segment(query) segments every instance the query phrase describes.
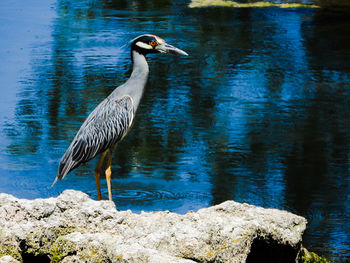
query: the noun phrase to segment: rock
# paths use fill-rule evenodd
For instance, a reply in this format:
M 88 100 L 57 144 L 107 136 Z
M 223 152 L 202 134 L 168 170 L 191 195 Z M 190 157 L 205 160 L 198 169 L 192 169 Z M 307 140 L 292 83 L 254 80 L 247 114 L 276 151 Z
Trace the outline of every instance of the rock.
M 0 261 L 1 262 L 29 261 L 52 262 L 180 262 L 261 262 L 267 256 L 271 262 L 295 262 L 301 248 L 302 235 L 306 227 L 306 219 L 288 212 L 275 209 L 267 209 L 251 205 L 228 201 L 218 205 L 182 215 L 166 211 L 135 214 L 130 211 L 117 211 L 113 202 L 92 200 L 85 194 L 79 191 L 67 190 L 56 198 L 29 200 L 19 199 L 7 194 L 0 194 L 0 258 L 9 255 L 14 261 Z
M 305 3 L 301 3 L 297 1 L 293 2 L 283 1 L 284 2 L 276 1 L 250 1 L 246 2 L 230 0 L 192 0 L 189 5 L 190 8 L 207 7 L 218 6 L 222 7 L 241 8 L 266 8 L 270 7 L 283 8 L 320 8 L 320 6 L 316 4 Z M 340 1 L 342 0 L 319 0 L 322 1 Z M 343 1 L 348 1 L 344 0 Z
M 8 255 L 7 255 L 0 257 L 0 263 L 19 263 L 19 261 Z
M 309 252 L 306 248 L 302 247 L 300 253 L 301 257 L 301 261 L 304 263 L 329 263 L 334 261 L 332 261 L 327 259 L 316 254 L 312 252 Z

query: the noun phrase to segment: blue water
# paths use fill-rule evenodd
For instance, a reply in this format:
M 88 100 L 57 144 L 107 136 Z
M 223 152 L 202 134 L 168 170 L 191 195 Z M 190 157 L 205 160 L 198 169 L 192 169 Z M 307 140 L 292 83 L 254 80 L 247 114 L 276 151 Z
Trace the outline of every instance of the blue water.
M 135 212 L 165 210 L 183 213 L 229 200 L 288 210 L 306 217 L 309 222 L 303 243 L 308 249 L 340 261 L 350 260 L 350 189 L 349 185 L 350 165 L 350 15 L 346 9 L 305 9 L 254 8 L 242 9 L 218 8 L 188 9 L 188 1 L 87 1 L 65 1 L 24 0 L 0 2 L 0 192 L 9 193 L 21 198 L 42 198 L 56 196 L 66 189 L 78 189 L 97 199 L 93 170 L 96 164 L 95 160 L 75 170 L 62 181 L 50 188 L 56 175 L 58 162 L 89 112 L 117 86 L 124 82 L 130 74 L 129 49 L 121 46 L 142 33 L 153 33 L 189 53 L 189 57 L 149 55 L 150 76 L 146 92 L 139 109 L 134 127 L 117 148 L 112 167 L 112 184 L 114 201 L 120 210 L 130 209 Z M 104 200 L 108 197 L 106 185 L 102 180 L 102 193 Z

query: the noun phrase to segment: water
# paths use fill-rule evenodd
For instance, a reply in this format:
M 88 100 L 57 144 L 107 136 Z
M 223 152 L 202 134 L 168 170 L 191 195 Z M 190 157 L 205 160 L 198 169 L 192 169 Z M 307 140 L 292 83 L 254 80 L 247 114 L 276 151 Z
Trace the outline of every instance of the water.
M 184 213 L 231 199 L 261 206 L 283 209 L 305 216 L 309 222 L 303 242 L 308 249 L 341 261 L 350 260 L 350 189 L 349 184 L 350 162 L 350 17 L 346 10 L 257 8 L 238 9 L 220 8 L 188 9 L 188 1 L 67 1 L 59 0 L 54 3 L 42 0 L 20 1 L 0 2 L 0 174 L 0 192 L 9 193 L 21 198 L 42 198 L 56 196 L 65 189 L 77 189 L 86 192 L 93 198 L 97 198 L 93 172 L 97 160 L 84 165 L 50 188 L 56 174 L 58 162 L 88 113 L 117 86 L 125 81 L 130 73 L 129 50 L 120 47 L 139 34 L 154 33 L 189 53 L 190 57 L 177 57 L 169 55 L 149 55 L 150 75 L 147 90 L 137 114 L 135 126 L 117 149 L 112 168 L 113 173 L 112 184 L 114 200 L 119 209 L 130 209 L 134 212 L 164 210 Z M 103 199 L 108 197 L 105 181 L 101 181 Z

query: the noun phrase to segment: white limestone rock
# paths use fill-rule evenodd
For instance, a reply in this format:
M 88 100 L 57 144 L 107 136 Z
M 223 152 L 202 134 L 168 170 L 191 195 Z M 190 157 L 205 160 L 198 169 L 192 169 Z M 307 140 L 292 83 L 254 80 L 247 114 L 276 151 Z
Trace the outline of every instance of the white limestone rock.
M 15 260 L 23 261 L 23 257 L 40 257 L 48 262 L 190 262 L 243 262 L 248 261 L 253 262 L 257 258 L 275 253 L 280 260 L 282 256 L 296 259 L 301 247 L 302 235 L 306 227 L 306 219 L 288 212 L 275 209 L 267 209 L 251 205 L 228 201 L 218 205 L 182 215 L 173 213 L 167 211 L 135 214 L 130 211 L 117 211 L 114 203 L 110 201 L 96 201 L 91 199 L 85 194 L 79 191 L 67 190 L 56 198 L 29 200 L 19 199 L 7 194 L 0 194 L 0 257 L 10 256 Z

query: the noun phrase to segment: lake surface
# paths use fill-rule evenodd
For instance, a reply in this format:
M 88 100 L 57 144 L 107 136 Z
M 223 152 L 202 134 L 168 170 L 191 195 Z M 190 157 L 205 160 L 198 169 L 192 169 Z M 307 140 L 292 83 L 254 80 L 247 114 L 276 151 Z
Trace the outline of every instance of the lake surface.
M 122 45 L 142 33 L 153 33 L 189 53 L 190 57 L 179 57 L 168 55 L 150 55 L 148 59 L 150 70 L 149 82 L 133 128 L 117 148 L 112 167 L 112 184 L 114 200 L 119 210 L 130 209 L 134 212 L 164 210 L 182 213 L 231 200 L 267 207 L 283 209 L 305 216 L 309 222 L 303 242 L 308 249 L 343 262 L 350 260 L 350 21 L 350 15 L 345 9 L 337 10 L 302 8 L 291 9 L 269 8 L 188 8 L 188 1 L 160 0 L 77 1 L 12 0 L 0 2 L 0 191 L 30 199 L 56 196 L 66 189 L 78 189 L 97 199 L 93 170 L 97 159 L 75 170 L 51 189 L 60 159 L 82 123 L 95 106 L 130 75 L 130 50 Z M 102 180 L 102 193 L 104 200 L 108 198 L 106 183 Z

